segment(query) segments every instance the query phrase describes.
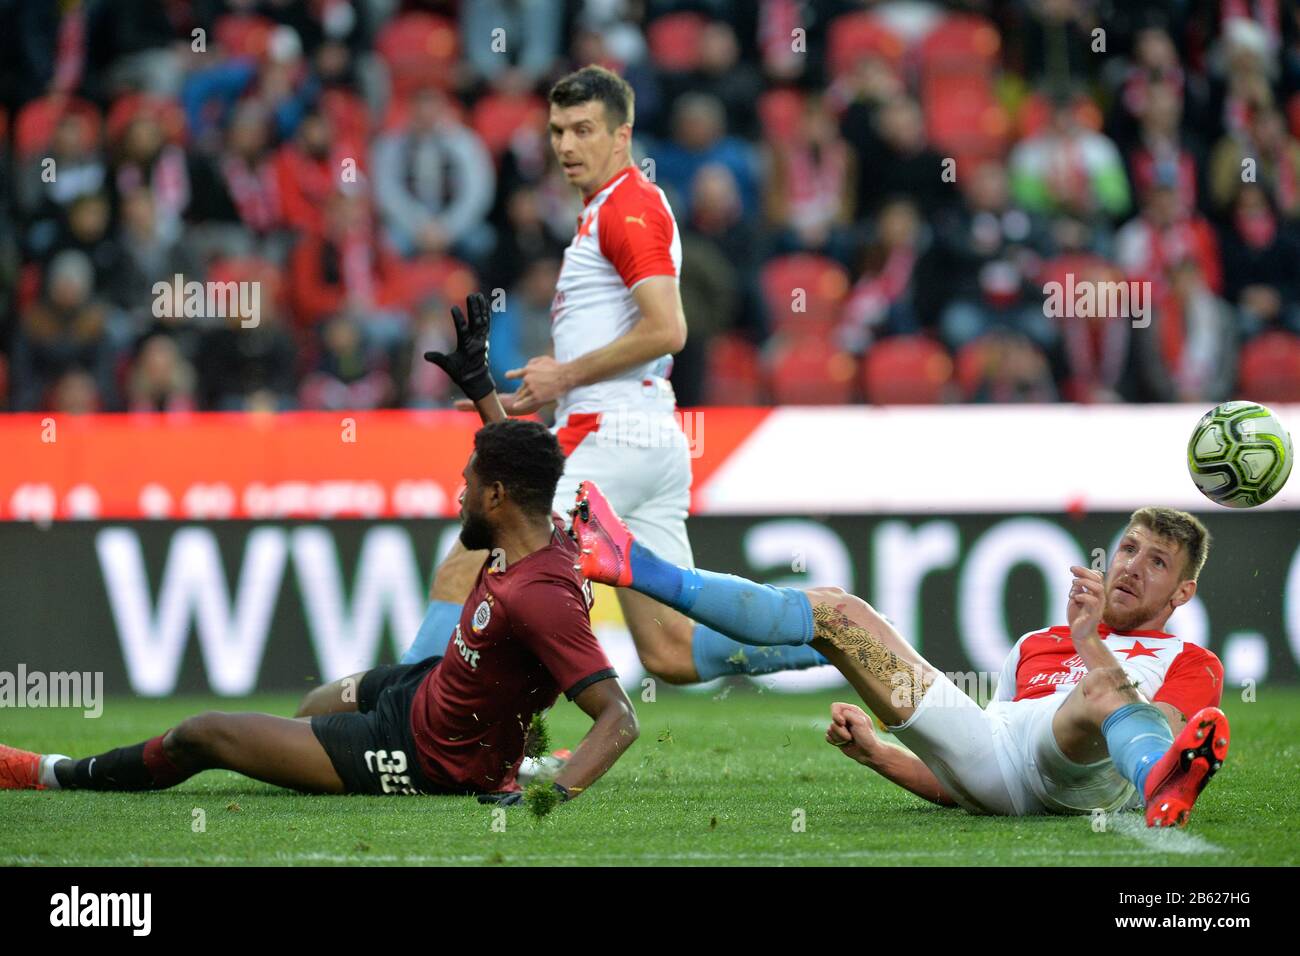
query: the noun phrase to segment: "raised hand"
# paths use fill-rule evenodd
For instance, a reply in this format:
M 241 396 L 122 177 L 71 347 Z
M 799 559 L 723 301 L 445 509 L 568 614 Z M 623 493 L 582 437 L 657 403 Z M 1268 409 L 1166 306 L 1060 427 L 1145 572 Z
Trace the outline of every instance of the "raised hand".
M 457 343 L 455 351 L 449 354 L 433 351 L 424 352 L 424 358 L 442 369 L 465 394 L 471 402 L 478 402 L 496 389 L 490 373 L 488 362 L 488 342 L 490 327 L 490 311 L 487 300 L 481 293 L 472 293 L 467 298 L 468 319 L 457 305 L 450 309 L 456 333 Z
M 1067 607 L 1067 621 L 1071 629 L 1071 636 L 1076 645 L 1086 638 L 1097 635 L 1099 625 L 1105 609 L 1105 588 L 1103 576 L 1100 572 L 1079 566 L 1072 566 L 1073 581 L 1070 589 Z

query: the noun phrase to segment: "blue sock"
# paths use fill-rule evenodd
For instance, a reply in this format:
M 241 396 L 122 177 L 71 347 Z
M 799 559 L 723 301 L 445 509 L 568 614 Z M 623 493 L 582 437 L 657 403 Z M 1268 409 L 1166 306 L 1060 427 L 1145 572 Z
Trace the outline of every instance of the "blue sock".
M 629 556 L 633 579 L 632 588 L 743 644 L 756 645 L 801 645 L 809 643 L 815 637 L 811 604 L 800 590 L 762 585 L 737 576 L 695 569 L 684 569 L 665 561 L 634 541 Z
M 788 670 L 798 670 L 830 663 L 818 652 L 807 645 L 746 646 L 703 624 L 696 623 L 692 635 L 692 658 L 701 682 L 722 676 L 738 674 L 756 675 Z
M 1159 709 L 1147 703 L 1131 703 L 1120 707 L 1109 715 L 1102 724 L 1101 731 L 1106 741 L 1110 756 L 1117 770 L 1136 787 L 1139 797 L 1144 797 L 1146 780 L 1151 768 L 1172 746 L 1173 736 L 1168 722 Z
M 463 605 L 434 599 L 430 603 L 414 641 L 401 658 L 400 663 L 405 664 L 416 663 L 429 657 L 443 655 L 461 614 Z

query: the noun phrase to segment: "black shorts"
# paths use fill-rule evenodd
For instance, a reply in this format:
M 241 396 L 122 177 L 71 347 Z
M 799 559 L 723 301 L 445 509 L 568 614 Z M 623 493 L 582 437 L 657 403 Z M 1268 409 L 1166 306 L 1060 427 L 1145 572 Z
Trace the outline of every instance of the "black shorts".
M 436 794 L 459 793 L 433 783 L 420 771 L 411 726 L 411 712 L 415 695 L 423 680 L 442 658 L 432 657 L 414 664 L 379 666 L 365 673 L 357 689 L 357 711 L 313 716 L 311 726 L 349 794 Z

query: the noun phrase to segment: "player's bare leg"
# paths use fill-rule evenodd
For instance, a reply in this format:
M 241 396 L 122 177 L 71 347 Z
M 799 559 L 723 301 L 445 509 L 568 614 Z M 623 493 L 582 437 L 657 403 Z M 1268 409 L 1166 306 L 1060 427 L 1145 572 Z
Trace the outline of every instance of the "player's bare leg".
M 336 794 L 344 792 L 344 785 L 306 719 L 292 719 L 262 714 L 210 712 L 190 717 L 162 735 L 133 746 L 118 748 L 89 758 L 46 761 L 38 754 L 0 746 L 0 788 L 51 788 L 126 791 L 154 790 L 169 788 L 204 770 L 229 769 L 254 779 L 303 792 Z
M 1135 784 L 1144 799 L 1148 826 L 1184 826 L 1200 793 L 1226 759 L 1230 737 L 1228 718 L 1216 707 L 1204 707 L 1186 720 L 1175 714 L 1175 734 L 1171 734 L 1167 715 L 1148 703 L 1120 666 L 1090 670 L 1053 716 L 1052 734 L 1065 757 L 1079 764 L 1089 764 L 1110 757 L 1121 774 Z
M 481 550 L 469 551 L 458 539 L 436 570 L 430 594 L 430 600 L 450 602 L 458 606 L 463 604 L 473 587 L 483 563 L 488 556 L 488 552 Z
M 208 712 L 187 719 L 163 736 L 163 747 L 172 762 L 192 772 L 209 769 L 231 770 L 261 781 L 296 790 L 315 793 L 343 793 L 344 786 L 327 754 L 312 731 L 309 718 L 294 719 L 255 713 Z
M 573 524 L 580 543 L 582 571 L 588 578 L 622 588 L 634 588 L 646 598 L 666 602 L 684 614 L 762 653 L 765 649 L 810 644 L 842 670 L 877 716 L 889 723 L 900 724 L 909 717 L 937 673 L 869 604 L 837 588 L 800 590 L 760 585 L 734 576 L 674 567 L 640 546 L 592 482 L 582 482 Z
M 1089 671 L 1072 691 L 1053 717 L 1053 734 L 1062 753 L 1074 763 L 1086 764 L 1106 759 L 1108 755 L 1107 743 L 1101 729 L 1104 722 L 1109 715 L 1124 705 L 1148 703 L 1121 666 L 1116 666 Z
M 489 553 L 483 550 L 468 550 L 458 539 L 436 570 L 430 593 L 430 602 L 415 638 L 401 658 L 401 663 L 410 664 L 443 653 L 459 618 L 463 606 Z
M 691 643 L 694 623 L 691 619 L 651 598 L 627 589 L 616 591 L 625 621 L 631 634 L 642 664 L 648 672 L 671 684 L 692 684 L 700 680 L 692 655 Z
M 815 638 L 812 643 L 847 679 L 873 714 L 886 724 L 896 726 L 908 720 L 939 673 L 898 633 L 896 629 L 865 601 L 838 588 L 817 588 L 803 592 L 813 608 Z
M 295 714 L 298 718 L 335 713 L 351 712 L 358 710 L 357 695 L 360 682 L 367 672 L 360 672 L 316 687 L 304 695 Z

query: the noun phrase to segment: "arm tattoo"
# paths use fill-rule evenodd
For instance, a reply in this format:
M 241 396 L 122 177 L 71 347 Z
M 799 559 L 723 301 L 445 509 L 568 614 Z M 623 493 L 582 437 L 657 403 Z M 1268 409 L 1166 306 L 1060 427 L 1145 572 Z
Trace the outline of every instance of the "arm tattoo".
M 826 641 L 853 659 L 870 674 L 892 690 L 891 702 L 898 706 L 913 707 L 918 705 L 928 686 L 919 667 L 901 659 L 863 626 L 850 620 L 843 612 L 828 604 L 818 604 L 813 609 L 815 637 Z

